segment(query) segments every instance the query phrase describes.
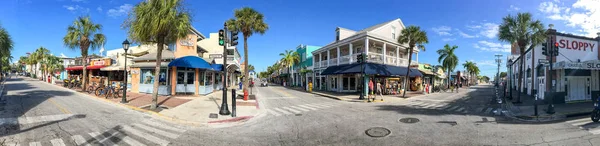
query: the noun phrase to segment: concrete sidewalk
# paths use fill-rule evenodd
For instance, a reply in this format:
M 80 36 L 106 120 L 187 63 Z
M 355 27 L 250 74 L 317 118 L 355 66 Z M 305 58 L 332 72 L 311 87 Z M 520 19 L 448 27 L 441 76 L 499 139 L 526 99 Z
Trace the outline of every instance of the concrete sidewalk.
M 513 90 L 513 99 L 503 98 L 501 90 L 496 90 L 498 97 L 504 100 L 503 104 L 503 108 L 505 111 L 505 115 L 509 117 L 523 121 L 530 122 L 546 122 L 557 121 L 562 120 L 568 117 L 575 116 L 590 114 L 594 107 L 592 101 L 572 103 L 558 104 L 554 104 L 554 114 L 547 114 L 548 104 L 543 100 L 535 101 L 535 98 L 529 95 L 521 93 L 521 103 L 517 104 L 513 103 L 516 99 L 518 92 L 519 91 Z M 538 114 L 539 115 L 535 116 L 535 105 L 537 101 L 538 107 Z
M 182 120 L 190 121 L 202 123 L 224 123 L 231 122 L 244 121 L 257 116 L 260 112 L 257 101 L 253 100 L 243 101 L 240 95 L 236 100 L 236 117 L 232 117 L 231 115 L 219 115 L 220 108 L 222 103 L 222 91 L 217 91 L 205 96 L 196 98 L 191 101 L 171 109 L 167 109 L 160 112 L 159 113 L 168 117 L 174 118 Z M 228 92 L 227 101 L 229 111 L 232 112 L 231 92 Z M 211 113 L 213 115 L 217 115 L 217 117 L 210 117 Z

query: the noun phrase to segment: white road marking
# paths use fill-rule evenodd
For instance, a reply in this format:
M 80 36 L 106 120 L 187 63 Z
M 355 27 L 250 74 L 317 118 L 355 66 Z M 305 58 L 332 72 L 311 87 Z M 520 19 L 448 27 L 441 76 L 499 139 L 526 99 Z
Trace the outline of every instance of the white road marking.
M 187 130 L 181 129 L 176 127 L 168 126 L 165 124 L 161 124 L 154 121 L 146 120 L 145 121 L 141 121 L 144 123 L 151 126 L 158 127 L 160 128 L 169 130 L 182 133 L 186 131 Z
M 457 108 L 458 108 L 458 106 L 454 106 L 451 108 L 445 110 L 448 111 L 452 111 Z
M 141 124 L 137 123 L 136 123 L 132 125 L 134 125 L 134 126 L 145 130 L 151 132 L 168 137 L 174 139 L 175 139 L 179 136 L 178 134 L 174 134 L 163 130 L 158 129 Z
M 592 130 L 587 131 L 593 134 L 593 135 L 600 134 L 600 129 L 595 129 L 593 130 Z
M 282 115 L 270 109 L 267 109 L 267 113 L 268 112 L 273 115 L 276 116 L 280 116 Z
M 430 108 L 435 106 L 437 104 L 433 103 L 429 103 L 424 106 L 421 108 Z
M 311 110 L 303 108 L 296 106 L 290 106 L 291 108 L 298 109 L 304 111 L 309 111 Z
M 51 139 L 51 144 L 54 146 L 66 146 L 63 140 L 61 139 L 53 139 L 52 141 Z
M 486 114 L 490 113 L 491 110 L 493 110 L 493 108 L 489 108 L 485 111 L 485 115 Z
M 120 132 L 113 129 L 110 129 L 109 131 L 110 133 L 114 133 L 115 137 L 120 137 L 120 139 L 129 145 L 134 146 L 146 146 L 146 145 L 141 143 L 134 139 L 133 139 L 130 137 Z
M 298 114 L 302 112 L 288 107 L 282 107 L 282 108 L 292 112 L 296 114 Z
M 20 146 L 20 144 L 14 143 L 8 143 L 7 146 Z
M 330 103 L 325 103 L 322 105 L 327 105 L 336 106 L 340 104 L 336 102 L 335 102 L 328 102 Z
M 311 106 L 321 108 L 328 108 L 325 106 L 321 105 L 321 103 L 315 103 L 311 104 L 308 104 Z
M 583 119 L 578 119 L 567 121 L 565 122 L 569 123 L 573 123 L 578 122 L 591 120 L 588 118 L 581 118 Z
M 0 125 L 5 125 L 3 124 L 10 125 L 16 125 L 18 121 L 17 122 L 17 118 L 0 118 Z
M 78 135 L 74 135 L 70 137 L 75 141 L 76 145 L 80 146 L 85 144 L 85 146 L 91 146 L 90 144 L 86 144 L 86 140 L 82 137 L 84 136 Z
M 319 109 L 320 109 L 325 107 L 314 105 L 314 103 L 312 104 L 305 104 L 305 106 L 313 107 Z
M 42 146 L 41 143 L 42 142 L 31 142 L 30 141 L 29 146 Z
M 289 112 L 279 108 L 272 108 L 275 110 L 284 114 L 284 115 L 288 115 L 293 114 Z
M 580 126 L 590 123 L 594 122 L 590 120 L 588 121 L 582 121 L 574 123 L 570 123 L 575 126 Z
M 4 125 L 5 124 L 9 125 L 24 124 L 29 124 L 43 122 L 59 121 L 60 120 L 68 119 L 74 115 L 72 114 L 58 114 L 60 115 L 56 115 L 36 116 L 30 116 L 26 117 L 26 116 L 15 118 L 0 118 L 0 125 Z
M 122 129 L 139 137 L 141 137 L 147 140 L 160 145 L 163 146 L 165 146 L 169 144 L 169 141 L 164 140 L 144 132 L 142 132 L 131 127 L 130 126 L 122 125 Z
M 98 132 L 92 132 L 87 134 L 89 134 L 89 135 L 98 141 L 98 142 L 104 144 L 102 145 L 110 146 L 114 146 L 117 145 L 113 143 L 110 139 L 111 136 L 112 138 L 112 134 L 110 137 L 106 137 L 100 133 Z
M 310 107 L 305 105 L 299 105 L 297 106 L 301 107 L 313 110 L 317 110 L 317 108 Z

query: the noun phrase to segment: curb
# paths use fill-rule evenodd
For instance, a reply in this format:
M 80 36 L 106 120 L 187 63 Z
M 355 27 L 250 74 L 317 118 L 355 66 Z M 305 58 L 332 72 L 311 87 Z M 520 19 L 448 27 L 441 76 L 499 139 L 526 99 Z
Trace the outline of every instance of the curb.
M 540 116 L 520 115 L 515 115 L 511 110 L 514 105 L 511 102 L 503 101 L 502 105 L 501 103 L 502 109 L 506 111 L 505 113 L 503 112 L 506 118 L 507 117 L 516 120 L 524 122 L 535 123 L 540 123 L 558 121 L 566 119 L 569 116 L 580 114 L 590 113 L 592 112 L 575 112 L 564 114 L 557 114 Z M 518 118 L 520 117 L 524 117 L 531 118 L 531 119 Z M 498 90 L 494 91 L 497 92 L 497 91 Z

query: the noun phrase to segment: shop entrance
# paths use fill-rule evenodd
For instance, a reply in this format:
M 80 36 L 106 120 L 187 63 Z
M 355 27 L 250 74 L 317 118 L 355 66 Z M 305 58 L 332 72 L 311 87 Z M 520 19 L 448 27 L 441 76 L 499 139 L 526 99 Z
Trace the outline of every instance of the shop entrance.
M 195 76 L 194 78 L 195 72 L 192 70 L 179 70 L 178 68 L 177 72 L 177 76 L 176 93 L 179 94 L 194 94 L 195 90 L 195 87 L 194 82 Z
M 544 77 L 538 77 L 538 84 L 539 82 L 538 86 L 539 85 L 537 89 L 539 90 L 537 90 L 538 92 L 538 98 L 541 100 L 545 99 L 544 98 L 545 93 L 544 95 L 544 93 L 546 88 L 545 84 L 545 80 Z
M 336 76 L 330 76 L 330 91 L 337 91 L 338 87 L 338 83 L 337 83 L 338 81 L 338 77 Z
M 342 78 L 342 91 L 345 92 L 355 92 L 357 89 L 356 82 L 357 84 L 356 79 L 356 77 L 352 76 L 345 76 L 343 77 Z
M 568 101 L 584 100 L 588 100 L 591 99 L 590 93 L 589 90 L 589 82 L 590 78 L 588 77 L 569 77 L 568 82 L 569 83 L 568 88 Z

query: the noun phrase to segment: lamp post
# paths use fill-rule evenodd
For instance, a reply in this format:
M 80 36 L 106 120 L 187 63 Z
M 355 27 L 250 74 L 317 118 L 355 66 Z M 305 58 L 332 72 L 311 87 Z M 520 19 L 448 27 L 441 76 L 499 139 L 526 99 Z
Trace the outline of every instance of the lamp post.
M 222 31 L 223 40 L 224 40 L 223 45 L 223 64 L 224 68 L 222 68 L 223 74 L 223 81 L 222 97 L 222 101 L 219 113 L 221 115 L 229 115 L 230 113 L 227 102 L 227 77 L 226 79 L 227 73 L 226 67 L 227 63 L 227 43 L 224 42 L 226 42 L 227 32 L 227 23 L 225 23 L 224 26 L 224 31 Z M 221 31 L 219 32 L 220 34 L 221 32 Z
M 122 99 L 120 103 L 127 103 L 126 94 L 127 96 L 127 52 L 130 44 L 128 40 L 127 39 L 121 44 L 123 45 L 124 53 L 124 81 L 122 86 L 123 90 L 123 95 Z

